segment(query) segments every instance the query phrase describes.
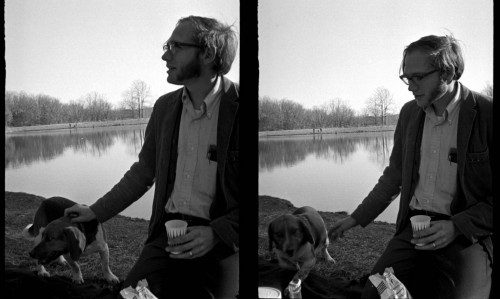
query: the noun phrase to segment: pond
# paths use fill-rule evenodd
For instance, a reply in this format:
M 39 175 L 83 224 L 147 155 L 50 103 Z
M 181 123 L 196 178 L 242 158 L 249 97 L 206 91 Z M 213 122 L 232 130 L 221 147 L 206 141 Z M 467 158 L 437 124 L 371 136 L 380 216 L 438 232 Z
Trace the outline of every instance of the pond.
M 5 191 L 23 192 L 41 196 L 46 198 L 54 196 L 63 196 L 82 204 L 90 205 L 107 192 L 118 182 L 133 163 L 137 161 L 139 152 L 142 146 L 146 124 L 130 126 L 65 130 L 31 133 L 8 134 L 5 138 Z M 154 185 L 143 197 L 130 206 L 120 214 L 149 220 L 151 214 L 154 189 Z
M 327 134 L 311 136 L 259 138 L 259 194 L 279 197 L 289 200 L 296 206 L 310 205 L 318 210 L 335 212 L 344 211 L 351 213 L 374 186 L 388 162 L 393 143 L 393 132 L 379 133 Z M 80 203 L 90 205 L 110 190 L 137 159 L 144 137 L 145 125 L 129 126 L 15 134 L 5 135 L 5 190 L 9 191 L 30 193 L 44 197 L 63 196 Z M 154 185 L 144 196 L 121 213 L 122 215 L 146 219 L 150 219 L 154 189 Z M 376 220 L 396 223 L 399 197 Z
M 309 205 L 320 211 L 338 212 L 343 211 L 351 214 L 376 184 L 384 169 L 388 164 L 393 145 L 393 131 L 387 132 L 338 134 L 327 134 L 290 137 L 259 137 L 259 195 L 267 195 L 290 200 L 294 206 L 299 207 Z M 398 210 L 399 202 L 399 196 L 389 206 L 376 220 L 395 224 Z

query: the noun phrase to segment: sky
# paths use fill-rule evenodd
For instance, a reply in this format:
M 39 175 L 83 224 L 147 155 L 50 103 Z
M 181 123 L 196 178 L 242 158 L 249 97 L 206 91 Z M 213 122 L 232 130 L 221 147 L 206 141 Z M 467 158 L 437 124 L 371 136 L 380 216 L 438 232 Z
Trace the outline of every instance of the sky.
M 180 88 L 167 82 L 166 63 L 161 60 L 163 43 L 168 39 L 179 19 L 191 15 L 199 15 L 214 18 L 234 26 L 239 35 L 240 30 L 239 7 L 239 0 L 215 0 L 207 1 L 185 0 L 150 0 L 146 1 L 130 0 L 87 0 L 83 1 L 71 0 L 5 0 L 5 35 L 6 91 L 24 91 L 30 94 L 44 94 L 58 98 L 63 104 L 78 99 L 91 92 L 102 94 L 112 105 L 117 105 L 122 99 L 122 93 L 129 88 L 134 80 L 142 80 L 150 87 L 151 93 L 150 105 L 161 95 Z M 235 82 L 239 82 L 239 49 L 232 68 L 227 77 Z
M 458 39 L 462 41 L 465 64 L 464 74 L 459 81 L 472 90 L 481 91 L 488 82 L 493 85 L 493 0 L 487 0 L 396 0 L 289 0 L 285 1 L 260 1 L 258 9 L 259 43 L 259 97 L 268 96 L 273 99 L 287 99 L 302 104 L 306 109 L 322 105 L 335 98 L 340 98 L 359 113 L 365 107 L 367 99 L 374 94 L 377 87 L 387 88 L 394 97 L 396 114 L 405 102 L 412 100 L 412 96 L 398 75 L 404 47 L 426 35 L 447 35 L 451 32 Z

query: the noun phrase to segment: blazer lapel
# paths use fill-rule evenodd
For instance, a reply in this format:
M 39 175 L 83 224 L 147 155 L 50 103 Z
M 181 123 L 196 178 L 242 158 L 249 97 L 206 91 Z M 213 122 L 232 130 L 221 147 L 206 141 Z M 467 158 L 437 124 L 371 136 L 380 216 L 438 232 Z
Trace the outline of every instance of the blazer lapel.
M 229 146 L 230 138 L 239 104 L 234 100 L 238 98 L 238 94 L 234 85 L 230 81 L 223 77 L 224 81 L 223 93 L 220 102 L 217 132 L 217 153 L 218 169 L 220 174 L 223 175 L 223 171 L 225 167 L 226 160 L 226 156 Z
M 465 87 L 461 84 L 462 91 L 461 95 L 462 101 L 459 113 L 459 120 L 457 132 L 457 159 L 459 175 L 464 173 L 466 157 L 469 142 L 476 115 L 476 102 L 471 92 Z
M 420 150 L 423 131 L 423 127 L 425 118 L 425 113 L 422 108 L 417 106 L 415 111 L 412 114 L 413 116 L 409 122 L 407 131 L 408 145 L 409 145 L 406 152 L 407 156 L 406 163 L 407 163 L 408 175 L 411 175 L 415 182 L 418 175 L 418 169 L 420 162 Z M 416 186 L 412 186 L 411 191 L 411 196 L 413 193 L 413 188 Z

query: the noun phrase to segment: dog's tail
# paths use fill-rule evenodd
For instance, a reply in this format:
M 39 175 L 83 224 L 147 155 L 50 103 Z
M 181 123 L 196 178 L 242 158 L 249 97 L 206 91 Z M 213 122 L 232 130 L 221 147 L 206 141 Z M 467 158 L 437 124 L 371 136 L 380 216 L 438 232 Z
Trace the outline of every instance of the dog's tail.
M 29 224 L 23 229 L 22 234 L 23 237 L 28 240 L 33 241 L 35 237 L 33 231 L 33 224 Z

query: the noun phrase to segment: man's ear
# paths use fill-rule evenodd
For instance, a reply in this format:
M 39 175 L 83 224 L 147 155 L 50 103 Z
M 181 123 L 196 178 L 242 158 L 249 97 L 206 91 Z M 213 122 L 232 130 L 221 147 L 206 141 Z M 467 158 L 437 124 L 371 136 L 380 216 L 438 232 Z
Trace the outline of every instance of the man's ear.
M 453 80 L 455 76 L 455 74 L 454 70 L 451 70 L 447 73 L 442 73 L 441 76 L 442 80 L 446 82 L 448 84 L 450 84 Z
M 203 61 L 207 64 L 214 62 L 216 55 L 216 51 L 214 48 L 210 47 L 205 47 L 203 53 L 202 52 L 202 57 Z

